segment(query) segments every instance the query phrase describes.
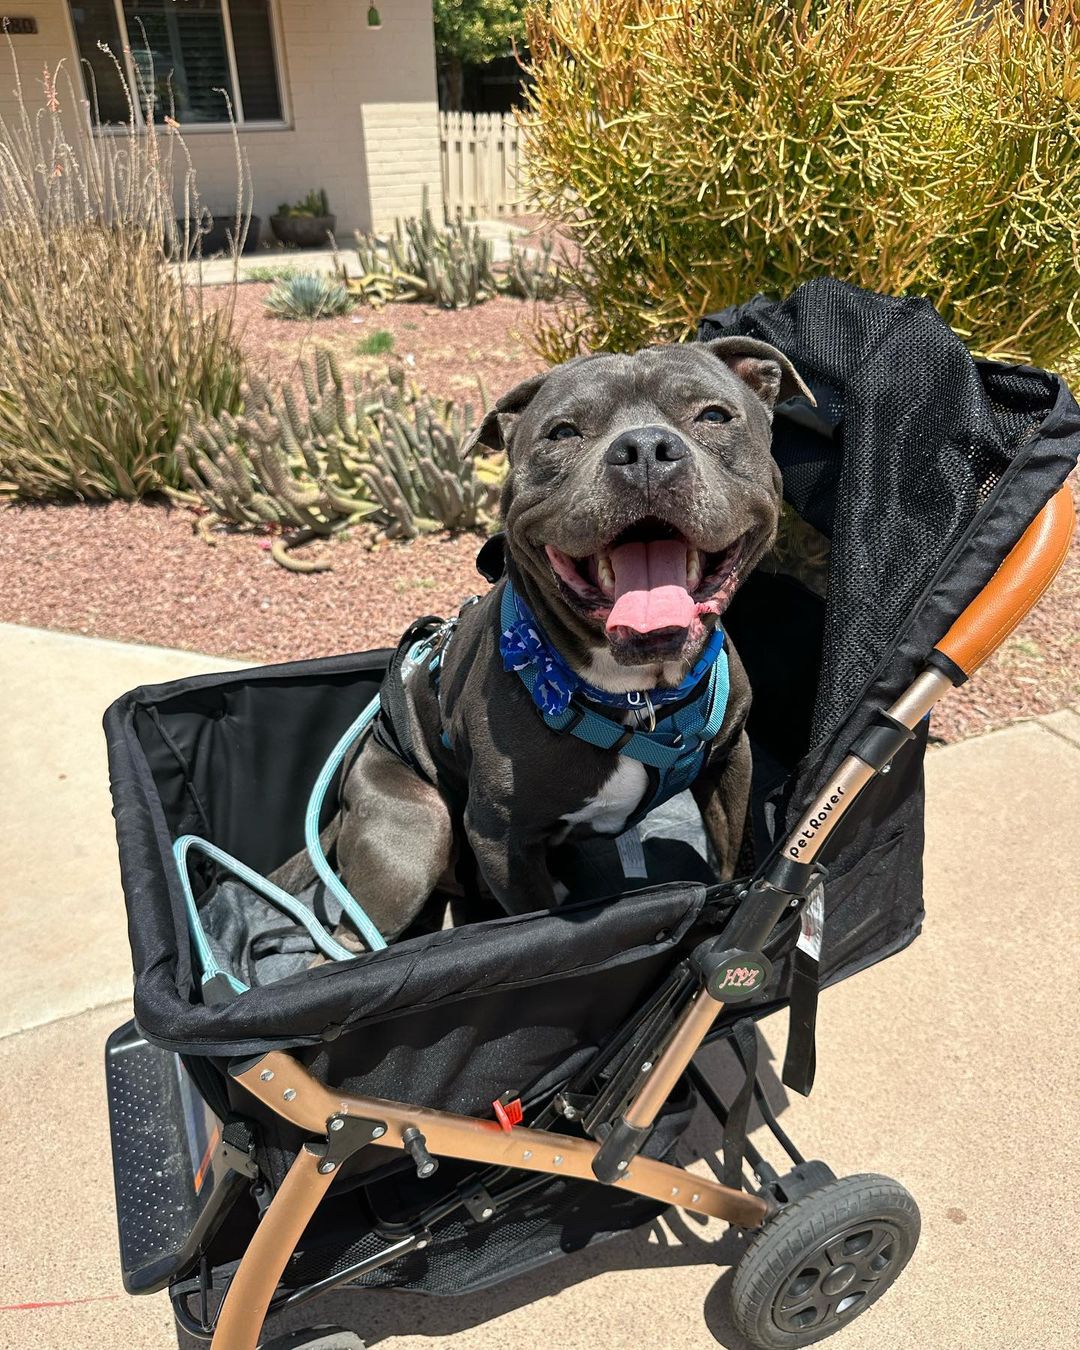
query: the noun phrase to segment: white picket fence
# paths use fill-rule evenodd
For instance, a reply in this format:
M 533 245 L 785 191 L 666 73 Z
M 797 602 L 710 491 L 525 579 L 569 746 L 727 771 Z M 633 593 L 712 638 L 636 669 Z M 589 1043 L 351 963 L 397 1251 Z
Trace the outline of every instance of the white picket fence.
M 453 218 L 460 212 L 466 219 L 491 218 L 524 210 L 525 195 L 522 150 L 517 123 L 512 115 L 440 112 L 442 182 L 447 217 Z

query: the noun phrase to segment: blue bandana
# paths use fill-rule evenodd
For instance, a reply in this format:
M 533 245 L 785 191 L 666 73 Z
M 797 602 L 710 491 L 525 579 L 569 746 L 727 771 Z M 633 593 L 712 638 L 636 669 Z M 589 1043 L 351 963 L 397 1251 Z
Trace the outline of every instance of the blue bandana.
M 509 672 L 518 672 L 535 666 L 536 678 L 531 691 L 534 701 L 541 714 L 550 717 L 560 716 L 567 708 L 576 692 L 594 703 L 626 710 L 660 706 L 683 699 L 693 691 L 716 661 L 724 647 L 724 632 L 719 626 L 713 631 L 696 665 L 678 686 L 668 689 L 657 689 L 617 694 L 592 686 L 574 673 L 551 646 L 531 611 L 507 582 L 517 618 L 500 634 L 500 651 L 505 669 Z

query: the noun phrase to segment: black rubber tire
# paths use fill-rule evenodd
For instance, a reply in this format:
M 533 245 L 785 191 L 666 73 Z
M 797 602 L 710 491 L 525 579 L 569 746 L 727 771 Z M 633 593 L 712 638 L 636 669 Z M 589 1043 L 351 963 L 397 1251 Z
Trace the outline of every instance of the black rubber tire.
M 916 1202 L 902 1185 L 882 1175 L 866 1174 L 839 1179 L 782 1209 L 752 1240 L 736 1267 L 731 1293 L 733 1319 L 738 1330 L 756 1350 L 791 1350 L 816 1343 L 839 1330 L 872 1305 L 899 1276 L 918 1243 L 921 1220 Z M 831 1279 L 835 1287 L 830 1291 L 821 1287 Z

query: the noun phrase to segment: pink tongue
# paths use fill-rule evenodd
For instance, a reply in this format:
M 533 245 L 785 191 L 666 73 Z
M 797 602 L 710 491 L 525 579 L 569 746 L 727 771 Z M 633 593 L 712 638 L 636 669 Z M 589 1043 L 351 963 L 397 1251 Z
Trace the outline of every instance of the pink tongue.
M 623 627 L 645 634 L 663 629 L 688 627 L 696 614 L 696 606 L 687 586 L 687 547 L 677 540 L 626 543 L 610 551 L 610 558 L 615 578 L 615 600 L 606 623 L 607 631 Z

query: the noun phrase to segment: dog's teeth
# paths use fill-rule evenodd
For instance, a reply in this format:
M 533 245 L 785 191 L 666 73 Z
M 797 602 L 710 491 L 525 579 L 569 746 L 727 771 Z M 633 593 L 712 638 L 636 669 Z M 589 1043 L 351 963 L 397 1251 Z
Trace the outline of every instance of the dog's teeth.
M 702 578 L 702 556 L 699 550 L 693 549 L 688 551 L 687 560 L 687 588 L 692 592 L 700 585 Z
M 614 573 L 608 554 L 602 554 L 597 557 L 596 567 L 598 584 L 606 597 L 614 597 L 615 585 Z

